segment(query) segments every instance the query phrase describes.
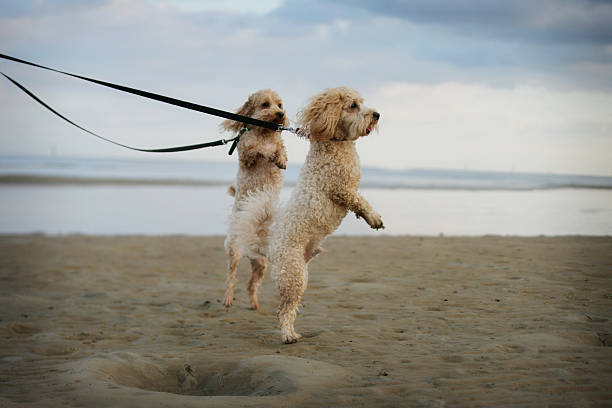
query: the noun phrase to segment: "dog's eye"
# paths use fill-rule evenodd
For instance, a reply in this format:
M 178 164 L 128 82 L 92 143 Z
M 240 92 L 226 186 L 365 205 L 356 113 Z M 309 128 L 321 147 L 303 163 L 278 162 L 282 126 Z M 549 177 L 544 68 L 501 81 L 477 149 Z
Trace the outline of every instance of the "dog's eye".
M 264 102 L 262 105 L 263 108 L 268 108 L 270 107 L 270 103 L 268 102 Z
M 278 107 L 282 109 L 282 104 L 278 104 Z
M 352 109 L 356 109 L 358 108 L 358 104 L 355 102 L 354 101 L 350 107 Z

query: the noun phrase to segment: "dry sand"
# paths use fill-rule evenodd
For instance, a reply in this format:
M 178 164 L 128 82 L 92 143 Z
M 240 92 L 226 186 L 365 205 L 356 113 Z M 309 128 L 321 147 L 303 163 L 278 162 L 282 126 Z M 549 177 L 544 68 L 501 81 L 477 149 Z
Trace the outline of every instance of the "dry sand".
M 433 238 L 427 237 L 329 238 L 325 253 L 311 262 L 309 287 L 295 328 L 306 337 L 296 345 L 281 345 L 275 314 L 278 296 L 273 282 L 266 277 L 261 293 L 261 311 L 249 310 L 246 290 L 247 262 L 242 263 L 235 306 L 228 310 L 222 307 L 226 264 L 221 237 L 99 237 L 83 236 L 49 237 L 35 235 L 0 237 L 0 406 L 169 407 L 291 407 L 295 406 L 440 407 L 536 407 L 612 407 L 612 238 L 563 237 L 557 238 Z

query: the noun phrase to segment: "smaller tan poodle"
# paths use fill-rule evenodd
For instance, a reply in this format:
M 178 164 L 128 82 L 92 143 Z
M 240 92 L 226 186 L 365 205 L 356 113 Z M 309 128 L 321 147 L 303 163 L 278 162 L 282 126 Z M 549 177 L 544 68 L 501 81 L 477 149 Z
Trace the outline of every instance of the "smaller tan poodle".
M 308 276 L 307 263 L 321 251 L 320 243 L 338 227 L 350 210 L 363 219 L 374 229 L 384 228 L 381 218 L 358 192 L 361 173 L 355 142 L 358 138 L 369 135 L 378 123 L 381 114 L 363 105 L 363 100 L 357 91 L 343 86 L 327 90 L 313 97 L 307 107 L 300 113 L 298 121 L 302 129 L 309 129 L 310 149 L 303 166 L 296 186 L 288 203 L 279 210 L 273 206 L 274 189 L 265 188 L 261 193 L 255 194 L 246 199 L 237 217 L 236 229 L 241 231 L 238 246 L 253 257 L 267 254 L 271 265 L 271 274 L 279 289 L 281 300 L 278 313 L 282 342 L 294 344 L 301 336 L 293 329 L 298 307 L 307 285 Z M 274 219 L 269 231 L 268 246 L 262 245 L 267 240 L 252 229 L 253 220 L 265 220 Z
M 233 304 L 237 270 L 240 259 L 245 254 L 236 246 L 235 215 L 240 208 L 243 200 L 250 195 L 267 188 L 268 198 L 274 202 L 277 198 L 283 183 L 283 175 L 282 170 L 286 168 L 287 156 L 280 132 L 254 126 L 250 128 L 246 125 L 235 121 L 227 120 L 221 124 L 223 129 L 237 133 L 244 128 L 249 129 L 241 135 L 237 148 L 239 159 L 239 169 L 234 184 L 230 186 L 228 192 L 235 197 L 227 235 L 225 242 L 225 247 L 229 260 L 229 267 L 227 281 L 227 287 L 224 299 L 224 306 L 229 307 Z M 257 119 L 272 122 L 286 126 L 288 122 L 281 99 L 276 92 L 268 89 L 253 93 L 244 104 L 236 113 Z M 263 278 L 267 263 L 264 255 L 250 256 L 252 272 L 248 285 L 252 309 L 259 309 L 257 294 L 258 288 Z M 257 231 L 256 235 L 266 235 L 271 220 L 254 220 L 252 227 Z

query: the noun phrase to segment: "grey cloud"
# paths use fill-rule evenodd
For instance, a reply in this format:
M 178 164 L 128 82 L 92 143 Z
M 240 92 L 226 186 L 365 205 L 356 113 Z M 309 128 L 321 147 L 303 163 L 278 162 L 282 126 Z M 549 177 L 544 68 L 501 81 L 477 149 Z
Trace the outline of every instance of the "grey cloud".
M 385 62 L 363 70 L 372 75 L 377 69 L 380 75 L 390 79 L 433 80 L 437 78 L 488 81 L 495 83 L 502 77 L 506 78 L 505 83 L 513 83 L 529 77 L 555 81 L 563 77 L 566 82 L 591 86 L 612 86 L 612 73 L 606 73 L 605 66 L 612 63 L 610 48 L 612 38 L 612 2 L 599 0 L 510 0 L 502 1 L 480 0 L 381 0 L 377 1 L 357 0 L 316 0 L 307 2 L 290 0 L 270 15 L 289 25 L 289 30 L 294 32 L 324 25 L 333 26 L 334 21 L 348 21 L 348 35 L 337 34 L 324 47 L 340 56 L 358 59 L 358 53 L 375 55 L 384 54 Z M 580 66 L 602 66 L 592 70 Z M 381 24 L 374 17 L 386 17 Z M 351 42 L 360 46 L 349 46 Z
M 27 16 L 35 16 L 55 13 L 67 10 L 74 10 L 80 8 L 82 9 L 94 6 L 98 6 L 108 2 L 110 0 L 5 0 L 0 3 L 0 18 L 11 18 Z
M 604 0 L 546 0 L 542 1 L 520 0 L 493 1 L 489 0 L 457 0 L 453 1 L 435 0 L 382 0 L 375 2 L 364 0 L 347 1 L 343 0 L 329 0 L 335 5 L 344 4 L 348 7 L 359 7 L 373 14 L 383 15 L 402 19 L 416 23 L 440 25 L 452 30 L 470 35 L 487 35 L 527 41 L 560 42 L 591 42 L 607 44 L 612 42 L 612 3 Z
M 125 81 L 162 93 L 166 91 L 156 82 L 170 72 L 180 72 L 183 78 L 164 78 L 164 86 L 187 81 L 205 90 L 228 82 L 249 89 L 256 83 L 310 89 L 343 84 L 362 88 L 362 83 L 379 83 L 387 81 L 437 82 L 446 81 L 476 81 L 495 85 L 508 86 L 525 81 L 545 79 L 550 82 L 610 87 L 612 83 L 612 72 L 591 65 L 581 69 L 581 64 L 607 64 L 612 57 L 600 44 L 594 42 L 568 45 L 562 42 L 517 41 L 512 37 L 491 36 L 485 29 L 490 26 L 516 27 L 530 7 L 527 3 L 515 0 L 491 3 L 480 0 L 451 0 L 446 11 L 439 0 L 408 2 L 386 0 L 375 3 L 322 0 L 302 1 L 291 0 L 267 15 L 255 15 L 251 13 L 175 12 L 143 7 L 135 14 L 130 3 L 119 2 L 92 12 L 69 8 L 70 0 L 63 0 L 68 13 L 37 19 L 37 31 L 28 35 L 26 44 L 21 39 L 32 24 L 23 22 L 10 31 L 0 25 L 0 44 L 7 53 L 77 72 L 95 74 L 108 80 Z M 475 15 L 490 16 L 480 23 Z M 415 16 L 407 16 L 408 8 L 414 11 Z M 393 15 L 398 18 L 372 18 Z
M 270 16 L 277 17 L 279 20 L 300 26 L 306 24 L 326 23 L 338 19 L 344 19 L 351 20 L 368 18 L 371 14 L 367 7 L 352 7 L 352 2 L 338 2 L 327 0 L 312 0 L 308 1 L 294 0 L 287 0 L 282 6 L 270 13 Z

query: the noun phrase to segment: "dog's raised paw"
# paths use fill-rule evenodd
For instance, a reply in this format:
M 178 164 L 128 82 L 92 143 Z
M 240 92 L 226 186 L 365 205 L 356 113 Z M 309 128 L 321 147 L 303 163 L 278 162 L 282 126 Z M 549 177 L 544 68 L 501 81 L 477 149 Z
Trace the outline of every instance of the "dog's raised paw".
M 370 227 L 374 229 L 384 229 L 384 227 L 382 219 L 380 215 L 376 213 L 367 213 L 369 214 L 364 214 L 362 215 Z
M 286 161 L 279 152 L 275 152 L 272 156 L 270 156 L 268 160 L 272 163 L 274 163 L 278 168 L 282 169 L 286 169 Z
M 259 154 L 252 154 L 254 155 L 250 155 L 243 159 L 243 164 L 248 168 L 252 168 L 257 162 L 257 160 L 259 156 Z

